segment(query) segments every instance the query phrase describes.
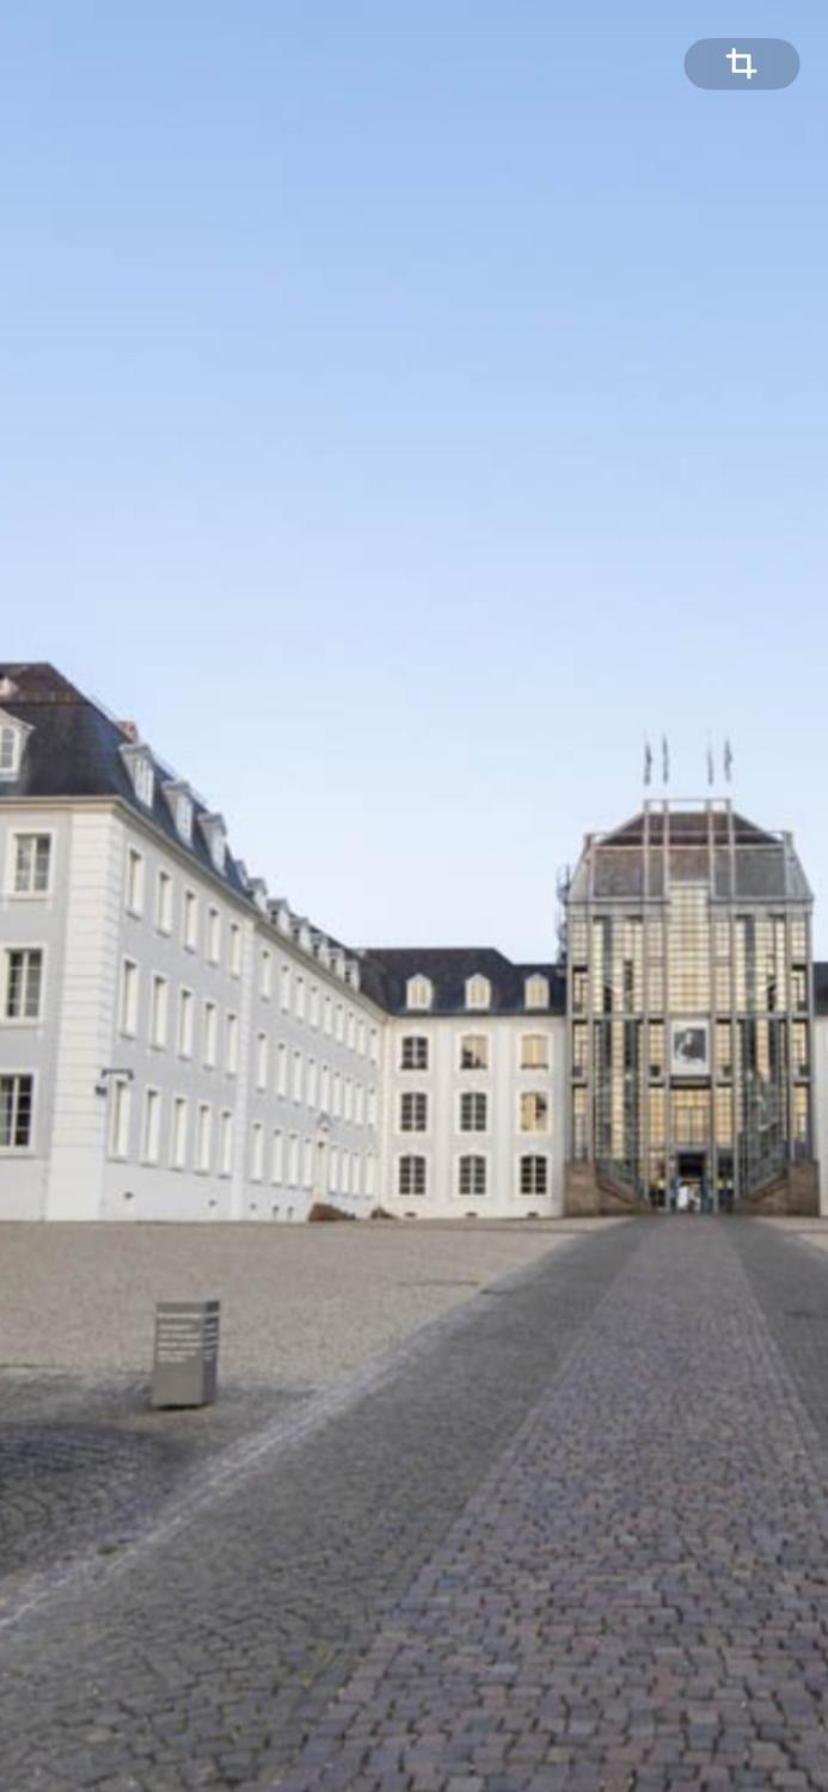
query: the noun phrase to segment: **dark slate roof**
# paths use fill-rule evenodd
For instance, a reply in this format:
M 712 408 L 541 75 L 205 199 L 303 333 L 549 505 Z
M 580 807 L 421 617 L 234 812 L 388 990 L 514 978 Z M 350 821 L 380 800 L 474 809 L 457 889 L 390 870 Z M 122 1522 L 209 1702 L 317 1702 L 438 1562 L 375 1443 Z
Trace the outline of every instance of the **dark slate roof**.
M 429 1014 L 466 1014 L 465 981 L 476 973 L 486 977 L 491 985 L 491 1008 L 486 1011 L 473 1010 L 474 1014 L 565 1013 L 565 975 L 559 966 L 549 963 L 514 963 L 495 948 L 477 948 L 368 948 L 361 957 L 362 966 L 372 965 L 380 974 L 384 991 L 384 1005 L 392 1012 L 416 1012 L 406 1009 L 406 986 L 409 978 L 421 974 L 430 979 L 434 987 L 434 998 Z M 544 975 L 550 983 L 550 1001 L 547 1009 L 526 1009 L 524 987 L 525 979 L 534 973 Z
M 115 722 L 101 707 L 81 693 L 50 664 L 0 664 L 0 682 L 7 678 L 17 688 L 14 696 L 0 696 L 0 710 L 32 727 L 22 759 L 19 779 L 0 785 L 0 801 L 39 797 L 116 796 L 199 862 L 199 866 L 243 896 L 248 894 L 238 865 L 228 852 L 224 874 L 217 873 L 197 819 L 210 811 L 193 795 L 194 826 L 191 844 L 181 840 L 161 787 L 162 780 L 172 780 L 173 774 L 150 753 L 156 772 L 153 806 L 149 808 L 139 802 L 120 749 L 136 740 L 132 726 Z

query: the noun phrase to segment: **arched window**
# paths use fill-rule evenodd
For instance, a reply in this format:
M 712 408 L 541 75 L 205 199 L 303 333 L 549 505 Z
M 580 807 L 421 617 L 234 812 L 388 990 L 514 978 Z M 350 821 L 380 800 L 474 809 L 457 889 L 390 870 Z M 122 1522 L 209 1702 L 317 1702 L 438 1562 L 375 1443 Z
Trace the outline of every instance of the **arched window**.
M 481 975 L 477 974 L 466 980 L 466 1005 L 468 1009 L 485 1010 L 490 1007 L 491 999 L 491 987 L 488 979 Z
M 520 1158 L 520 1194 L 526 1196 L 545 1196 L 548 1192 L 548 1159 L 543 1155 L 528 1154 Z
M 458 1167 L 458 1194 L 463 1197 L 486 1195 L 486 1176 L 487 1166 L 485 1156 L 470 1154 L 461 1156 Z
M 525 1005 L 527 1009 L 543 1009 L 549 1007 L 549 981 L 547 977 L 541 974 L 533 974 L 526 979 L 525 986 Z
M 431 1008 L 433 993 L 431 981 L 424 976 L 418 974 L 410 978 L 407 983 L 406 998 L 408 1009 L 414 1009 L 424 1010 Z
M 426 1160 L 423 1155 L 409 1154 L 400 1158 L 398 1168 L 398 1192 L 400 1196 L 424 1196 L 426 1192 Z

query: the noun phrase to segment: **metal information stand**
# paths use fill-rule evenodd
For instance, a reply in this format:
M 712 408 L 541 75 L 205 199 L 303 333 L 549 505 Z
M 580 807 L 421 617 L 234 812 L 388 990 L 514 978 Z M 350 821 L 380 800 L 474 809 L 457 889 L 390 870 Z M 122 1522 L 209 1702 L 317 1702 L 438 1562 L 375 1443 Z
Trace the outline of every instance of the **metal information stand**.
M 214 1403 L 216 1396 L 220 1314 L 220 1302 L 216 1299 L 200 1302 L 161 1302 L 156 1307 L 154 1362 L 150 1405 L 154 1407 L 196 1407 Z

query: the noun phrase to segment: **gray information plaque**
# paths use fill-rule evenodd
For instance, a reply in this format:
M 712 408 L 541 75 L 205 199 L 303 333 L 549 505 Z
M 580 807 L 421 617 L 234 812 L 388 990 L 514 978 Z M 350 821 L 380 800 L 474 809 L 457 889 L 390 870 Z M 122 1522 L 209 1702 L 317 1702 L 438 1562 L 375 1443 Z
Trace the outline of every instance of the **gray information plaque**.
M 162 1302 L 156 1306 L 154 1363 L 150 1405 L 154 1407 L 194 1407 L 213 1403 L 216 1397 L 220 1310 L 218 1299 L 199 1302 Z

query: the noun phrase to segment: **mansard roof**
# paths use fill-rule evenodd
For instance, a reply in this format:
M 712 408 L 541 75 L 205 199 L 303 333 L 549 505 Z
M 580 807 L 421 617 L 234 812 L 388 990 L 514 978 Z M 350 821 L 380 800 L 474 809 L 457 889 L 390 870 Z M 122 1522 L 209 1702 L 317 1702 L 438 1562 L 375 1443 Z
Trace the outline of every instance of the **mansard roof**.
M 418 975 L 428 978 L 433 986 L 434 996 L 429 1014 L 467 1014 L 466 982 L 478 974 L 488 979 L 491 987 L 491 1002 L 488 1010 L 473 1010 L 481 1020 L 487 1014 L 563 1014 L 565 1010 L 565 974 L 560 966 L 548 962 L 514 963 L 494 947 L 461 948 L 367 948 L 361 958 L 362 967 L 372 967 L 381 979 L 385 1006 L 393 1013 L 408 1013 L 406 991 L 409 980 Z M 525 999 L 525 980 L 535 974 L 547 977 L 551 997 L 548 1007 L 527 1009 Z
M 4 782 L 0 799 L 114 796 L 155 827 L 208 871 L 243 897 L 249 895 L 238 864 L 228 853 L 223 873 L 217 871 L 202 829 L 193 829 L 192 841 L 182 842 L 162 787 L 174 775 L 146 748 L 155 772 L 153 800 L 149 808 L 138 800 L 121 748 L 138 745 L 133 725 L 114 721 L 101 706 L 85 696 L 50 664 L 1 664 L 0 677 L 14 687 L 13 694 L 3 697 L 3 708 L 32 728 L 17 779 Z M 210 817 L 208 807 L 192 795 L 195 818 Z
M 588 835 L 569 887 L 569 900 L 639 900 L 647 893 L 656 899 L 664 894 L 665 858 L 668 862 L 671 883 L 710 882 L 711 874 L 717 899 L 751 902 L 811 902 L 811 891 L 790 834 L 766 831 L 724 804 L 700 802 L 691 806 L 666 800 L 663 805 L 656 803 L 606 834 Z

